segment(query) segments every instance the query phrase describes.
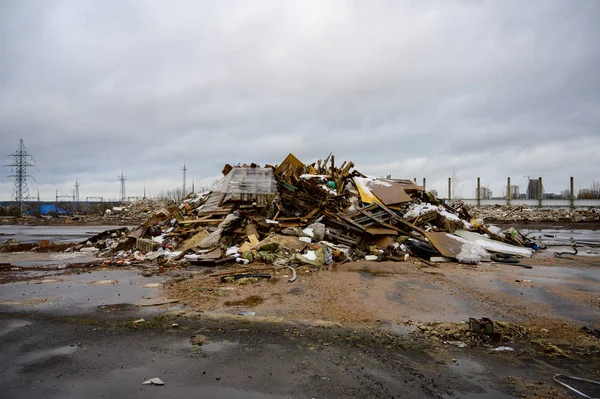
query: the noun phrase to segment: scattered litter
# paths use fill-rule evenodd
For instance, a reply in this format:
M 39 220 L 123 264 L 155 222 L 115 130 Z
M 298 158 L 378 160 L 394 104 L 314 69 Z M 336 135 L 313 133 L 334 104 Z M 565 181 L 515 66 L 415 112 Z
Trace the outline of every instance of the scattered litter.
M 504 351 L 514 351 L 514 348 L 506 346 L 501 346 L 494 348 L 491 350 L 499 352 Z
M 467 344 L 461 341 L 444 341 L 444 343 L 455 346 L 459 348 L 462 348 L 467 347 Z
M 145 381 L 141 384 L 146 385 L 154 385 L 163 386 L 164 384 L 164 382 L 159 378 L 155 377 Z
M 240 311 L 238 314 L 238 315 L 243 316 L 255 316 L 256 314 L 255 312 L 251 311 Z

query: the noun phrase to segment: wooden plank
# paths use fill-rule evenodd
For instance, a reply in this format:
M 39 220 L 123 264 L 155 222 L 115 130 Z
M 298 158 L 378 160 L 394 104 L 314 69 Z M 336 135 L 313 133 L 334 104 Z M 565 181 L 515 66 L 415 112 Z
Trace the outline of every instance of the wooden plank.
M 189 239 L 184 242 L 182 246 L 177 250 L 182 252 L 174 259 L 182 259 L 186 252 L 198 245 L 199 245 L 201 241 L 209 235 L 209 234 L 206 230 L 202 229 L 200 231 Z
M 187 220 L 180 221 L 177 223 L 181 225 L 192 224 L 217 224 L 221 223 L 224 219 L 212 219 L 203 218 L 199 219 Z
M 398 235 L 398 231 L 397 229 L 393 229 L 378 227 L 368 227 L 366 231 L 368 233 L 372 235 L 387 235 L 396 236 Z
M 425 231 L 418 227 L 412 224 L 407 222 L 384 205 L 379 203 L 375 204 L 384 210 L 391 216 L 392 216 L 393 220 L 405 226 L 410 230 L 414 230 L 425 236 Z
M 257 245 L 260 241 L 257 236 L 258 235 L 252 234 L 251 234 L 247 236 L 249 240 L 250 243 L 253 247 Z

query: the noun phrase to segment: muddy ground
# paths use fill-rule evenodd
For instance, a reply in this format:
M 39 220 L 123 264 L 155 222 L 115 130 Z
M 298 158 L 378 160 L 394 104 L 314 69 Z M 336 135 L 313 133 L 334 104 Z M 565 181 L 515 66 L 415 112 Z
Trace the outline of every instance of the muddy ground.
M 0 359 L 0 389 L 3 397 L 177 397 L 199 395 L 221 398 L 429 397 L 448 398 L 563 398 L 574 397 L 551 379 L 557 372 L 600 381 L 600 340 L 593 331 L 600 328 L 600 257 L 593 253 L 557 259 L 548 249 L 517 265 L 486 263 L 471 266 L 444 262 L 433 267 L 413 258 L 406 262 L 352 262 L 320 270 L 299 266 L 297 281 L 288 283 L 289 269 L 275 270 L 269 265 L 167 268 L 162 274 L 154 263 L 122 268 L 104 268 L 89 254 L 0 253 L 0 277 Z M 251 269 L 272 275 L 271 279 L 244 280 L 244 284 L 220 281 L 223 274 Z M 470 317 L 493 319 L 495 334 L 491 336 L 471 332 L 467 323 Z M 141 386 L 145 378 L 160 377 L 166 386 Z M 600 396 L 597 386 L 577 385 L 592 396 Z M 494 351 L 503 346 L 512 350 Z

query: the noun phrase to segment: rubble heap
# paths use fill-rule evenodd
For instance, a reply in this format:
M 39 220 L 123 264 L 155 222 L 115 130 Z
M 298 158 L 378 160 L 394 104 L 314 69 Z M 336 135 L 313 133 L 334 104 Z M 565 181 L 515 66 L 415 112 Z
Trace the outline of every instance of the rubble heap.
M 588 209 L 562 209 L 540 208 L 534 208 L 523 206 L 514 206 L 506 205 L 504 206 L 481 207 L 477 208 L 472 206 L 468 208 L 473 214 L 486 220 L 493 221 L 532 222 L 554 222 L 565 223 L 596 222 L 600 221 L 600 211 L 594 208 Z
M 105 210 L 102 216 L 104 220 L 120 220 L 124 222 L 131 221 L 138 221 L 145 220 L 149 217 L 151 213 L 157 209 L 167 206 L 164 200 L 151 198 L 144 198 L 144 199 L 133 202 L 123 206 L 116 206 Z
M 182 261 L 194 264 L 217 264 L 230 261 L 246 264 L 257 261 L 283 266 L 296 263 L 316 266 L 359 259 L 404 261 L 411 254 L 427 259 L 433 257 L 475 263 L 494 252 L 526 257 L 531 256 L 530 243 L 514 229 L 502 230 L 493 226 L 486 226 L 481 219 L 472 220 L 467 207 L 455 208 L 438 199 L 410 180 L 370 177 L 355 170 L 353 162 L 344 162 L 337 167 L 333 154 L 312 164 L 305 164 L 290 153 L 279 166 L 239 165 L 225 165 L 222 179 L 213 191 L 201 194 L 190 194 L 178 205 L 162 208 L 149 213 L 145 222 L 125 235 L 118 237 L 113 233 L 111 239 L 87 242 L 87 246 L 93 245 L 104 255 L 127 261 L 161 258 L 171 262 Z

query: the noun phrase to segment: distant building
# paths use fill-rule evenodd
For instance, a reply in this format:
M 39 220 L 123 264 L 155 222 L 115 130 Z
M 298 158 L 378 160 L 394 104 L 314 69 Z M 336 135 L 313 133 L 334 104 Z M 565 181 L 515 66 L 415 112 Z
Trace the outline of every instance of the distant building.
M 492 192 L 489 188 L 485 187 L 480 187 L 479 195 L 478 196 L 477 189 L 476 187 L 475 192 L 475 198 L 484 199 L 491 199 L 492 197 Z
M 543 186 L 544 185 L 540 186 L 540 181 L 537 179 L 530 179 L 528 184 L 527 191 L 527 199 L 541 199 L 540 196 L 540 192 L 541 192 L 543 196 Z
M 598 190 L 591 188 L 593 189 L 580 189 L 577 196 L 578 199 L 596 199 L 600 198 L 600 190 Z
M 518 185 L 510 185 L 510 198 L 513 199 L 519 199 L 520 197 L 520 189 Z M 508 193 L 508 190 L 507 191 Z

